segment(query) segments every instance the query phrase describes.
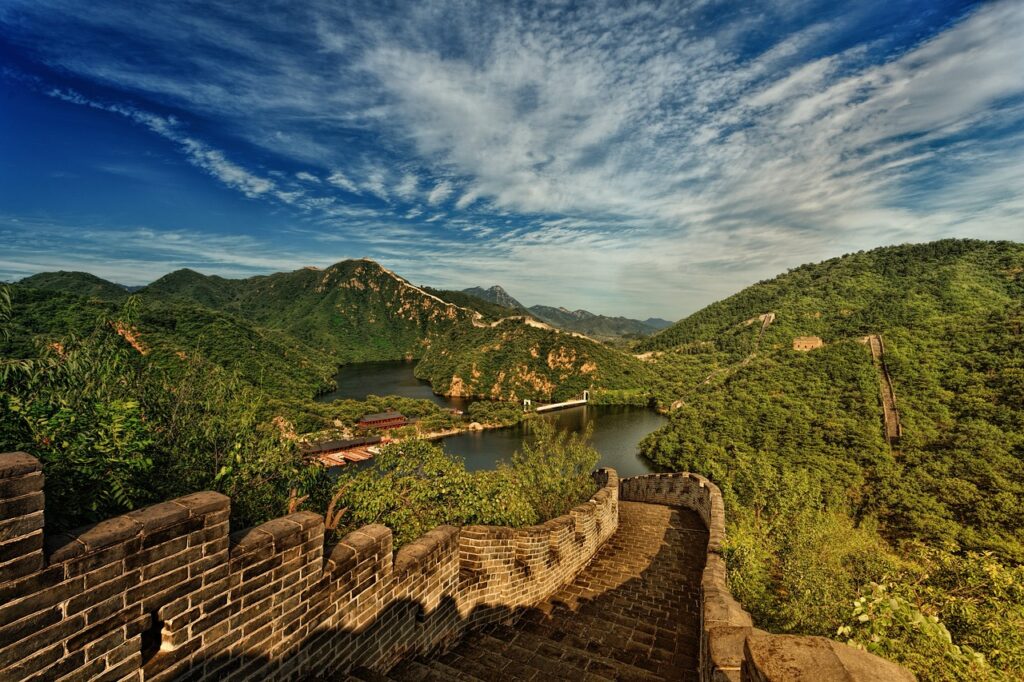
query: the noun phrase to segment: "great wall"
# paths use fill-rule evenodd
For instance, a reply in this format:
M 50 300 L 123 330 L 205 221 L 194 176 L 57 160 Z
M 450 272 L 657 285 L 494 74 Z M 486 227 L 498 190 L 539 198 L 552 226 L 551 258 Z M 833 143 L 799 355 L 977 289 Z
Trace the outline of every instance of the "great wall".
M 300 512 L 232 533 L 229 527 L 230 501 L 219 493 L 201 492 L 145 508 L 69 533 L 46 533 L 42 470 L 38 461 L 25 453 L 0 453 L 0 680 L 285 680 L 318 679 L 405 680 L 620 679 L 762 682 L 785 680 L 913 680 L 900 666 L 825 638 L 769 634 L 754 627 L 749 616 L 728 592 L 724 560 L 725 518 L 722 496 L 715 484 L 695 474 L 656 474 L 620 480 L 612 469 L 594 472 L 599 491 L 567 514 L 533 527 L 442 526 L 393 553 L 391 530 L 377 524 L 364 527 L 326 546 L 323 518 L 312 512 Z

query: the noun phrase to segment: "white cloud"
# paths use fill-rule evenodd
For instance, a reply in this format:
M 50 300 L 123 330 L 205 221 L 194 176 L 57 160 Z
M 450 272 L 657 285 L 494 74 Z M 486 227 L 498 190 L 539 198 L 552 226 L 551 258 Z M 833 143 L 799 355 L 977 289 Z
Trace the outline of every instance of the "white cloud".
M 118 114 L 147 127 L 155 133 L 178 144 L 185 154 L 190 163 L 204 170 L 228 186 L 240 191 L 250 198 L 258 197 L 276 188 L 273 181 L 254 174 L 227 159 L 222 151 L 213 148 L 201 141 L 182 132 L 178 121 L 172 117 L 163 117 L 128 106 L 102 103 L 85 97 L 72 90 L 51 89 L 47 94 L 52 97 L 75 104 L 86 106 Z
M 436 226 L 419 237 L 439 249 L 432 262 L 485 281 L 489 272 L 542 272 L 553 289 L 576 293 L 566 304 L 599 309 L 592 299 L 647 301 L 637 291 L 657 291 L 659 315 L 678 313 L 795 264 L 883 243 L 960 235 L 1020 238 L 1024 191 L 1022 121 L 1024 117 L 1024 4 L 1005 0 L 980 6 L 917 45 L 883 45 L 886 35 L 836 51 L 833 46 L 858 35 L 845 15 L 769 39 L 773 25 L 799 25 L 800 12 L 759 5 L 713 25 L 701 21 L 703 3 L 596 4 L 586 13 L 553 4 L 413 3 L 386 17 L 335 3 L 303 3 L 279 30 L 316 36 L 316 51 L 305 51 L 306 40 L 267 41 L 246 27 L 269 19 L 255 11 L 244 23 L 227 21 L 244 9 L 225 7 L 226 19 L 159 6 L 143 24 L 128 10 L 38 0 L 38 7 L 58 9 L 83 32 L 61 44 L 36 41 L 50 63 L 85 77 L 216 119 L 234 134 L 307 167 L 333 169 L 320 196 L 302 195 L 284 179 L 242 166 L 184 132 L 181 122 L 114 105 L 97 105 L 66 91 L 62 97 L 123 115 L 176 142 L 194 165 L 247 195 L 294 203 L 337 232 L 381 224 L 383 210 L 393 210 L 396 222 L 421 216 L 413 202 L 432 207 L 430 221 L 471 217 L 479 229 L 461 233 L 468 241 L 442 241 Z M 134 62 L 87 39 L 97 27 L 127 35 L 136 30 L 160 68 Z M 389 255 L 413 275 L 424 272 L 416 254 L 392 245 Z M 544 293 L 520 273 L 523 297 Z M 754 28 L 766 46 L 755 55 L 749 47 Z M 377 211 L 345 202 L 379 205 L 373 197 L 395 203 Z
M 348 192 L 355 194 L 359 194 L 359 189 L 356 184 L 349 179 L 344 173 L 339 170 L 334 170 L 327 179 L 327 182 L 340 188 Z
M 453 193 L 454 189 L 451 183 L 447 180 L 443 180 L 435 185 L 435 186 L 429 193 L 427 197 L 427 201 L 430 205 L 435 206 L 442 203 Z
M 394 189 L 394 193 L 399 197 L 408 201 L 412 199 L 417 195 L 418 185 L 418 177 L 413 173 L 405 173 L 397 187 Z
M 320 184 L 321 180 L 317 176 L 305 171 L 301 171 L 294 174 L 296 178 L 302 181 Z

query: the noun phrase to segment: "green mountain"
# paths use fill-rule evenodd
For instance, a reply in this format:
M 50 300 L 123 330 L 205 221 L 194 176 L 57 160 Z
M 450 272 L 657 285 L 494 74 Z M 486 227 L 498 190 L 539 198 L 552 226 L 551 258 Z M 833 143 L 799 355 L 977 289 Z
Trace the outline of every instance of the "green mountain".
M 240 280 L 232 280 L 212 275 L 204 275 L 190 269 L 180 269 L 164 276 L 139 290 L 138 293 L 147 297 L 166 301 L 187 302 L 217 309 L 229 308 L 241 289 Z
M 89 273 L 81 272 L 56 271 L 36 274 L 20 280 L 18 284 L 36 289 L 49 291 L 70 293 L 81 296 L 112 300 L 118 300 L 127 297 L 128 291 L 124 286 L 107 281 Z
M 647 326 L 659 330 L 665 329 L 673 325 L 674 323 L 668 320 L 661 318 L 656 318 L 652 317 L 642 321 Z
M 309 347 L 286 333 L 257 326 L 238 316 L 186 302 L 180 303 L 140 298 L 133 323 L 125 328 L 137 350 L 164 367 L 177 368 L 196 355 L 239 374 L 249 383 L 279 397 L 304 397 L 332 387 L 337 363 L 331 356 Z M 118 319 L 121 315 L 122 301 L 105 300 L 31 286 L 36 280 L 21 281 L 13 287 L 11 337 L 0 343 L 0 356 L 28 358 L 37 355 L 37 344 L 57 342 L 72 334 L 85 337 L 101 320 Z
M 644 337 L 655 333 L 658 329 L 637 320 L 621 317 L 613 317 L 598 315 L 582 309 L 573 311 L 560 307 L 537 305 L 529 307 L 529 311 L 539 319 L 561 329 L 572 331 L 603 340 L 609 340 L 627 337 Z
M 1024 463 L 1024 244 L 946 239 L 935 243 L 880 248 L 800 267 L 713 304 L 638 345 L 660 378 L 654 390 L 661 405 L 671 409 L 669 425 L 644 440 L 642 452 L 662 468 L 706 473 L 723 488 L 729 509 L 727 560 L 731 588 L 764 628 L 835 636 L 839 629 L 930 679 L 1001 679 L 981 659 L 1006 672 L 1024 666 L 1024 642 L 1018 635 L 1024 622 Z M 888 442 L 882 427 L 886 369 L 891 379 L 903 437 Z M 922 622 L 934 616 L 943 626 L 935 631 L 903 629 L 896 622 Z M 819 336 L 824 345 L 809 351 L 794 350 L 795 337 Z M 874 360 L 866 336 L 879 335 L 884 345 L 883 362 Z M 863 595 L 859 612 L 848 607 Z
M 335 358 L 339 363 L 421 356 L 430 339 L 459 323 L 471 320 L 479 315 L 476 311 L 450 303 L 426 292 L 370 260 L 348 260 L 322 270 L 310 268 L 241 280 L 226 280 L 188 271 L 177 271 L 139 292 L 143 298 L 154 296 L 164 300 L 190 300 L 243 317 L 261 326 L 285 332 L 306 344 Z
M 449 395 L 489 397 L 513 400 L 558 401 L 580 396 L 584 390 L 626 390 L 641 391 L 654 380 L 650 369 L 633 357 L 586 338 L 561 332 L 524 319 L 506 319 L 493 326 L 459 325 L 434 341 L 416 368 L 417 376 L 430 381 L 436 391 Z
M 522 313 L 522 311 L 511 310 L 507 307 L 484 299 L 463 291 L 445 290 L 422 286 L 421 288 L 427 293 L 438 297 L 449 303 L 466 308 L 470 308 L 479 312 L 485 320 L 494 321 Z

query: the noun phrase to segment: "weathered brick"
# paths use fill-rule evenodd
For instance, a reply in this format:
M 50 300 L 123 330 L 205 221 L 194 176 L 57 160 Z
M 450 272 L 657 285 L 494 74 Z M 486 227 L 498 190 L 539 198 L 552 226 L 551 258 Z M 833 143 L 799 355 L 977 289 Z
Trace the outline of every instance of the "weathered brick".
M 42 467 L 40 463 L 37 459 L 26 453 L 22 452 L 9 452 L 5 453 L 0 453 L 0 479 L 4 479 L 17 477 L 36 472 L 42 471 Z
M 5 602 L 4 606 L 0 606 L 0 623 L 12 623 L 32 614 L 41 612 L 66 600 L 81 592 L 84 588 L 84 579 L 79 578 L 44 588 L 28 593 L 29 596 L 19 600 Z
M 68 639 L 66 644 L 68 651 L 83 649 L 87 645 L 102 638 L 112 630 L 120 628 L 140 615 L 137 610 L 131 610 L 125 609 L 108 618 L 78 630 Z
M 11 539 L 43 529 L 44 525 L 44 513 L 41 511 L 24 516 L 20 516 L 10 519 L 4 520 L 0 520 L 0 541 Z
M 49 667 L 64 657 L 64 648 L 62 644 L 58 643 L 47 647 L 35 647 L 30 655 L 19 659 L 8 668 L 0 669 L 0 679 L 7 680 L 25 680 L 36 673 Z
M 7 635 L 3 632 L 9 628 L 0 628 L 0 669 L 10 665 L 16 661 L 29 656 L 35 651 L 64 639 L 82 627 L 85 619 L 78 617 L 61 619 L 59 607 L 28 618 L 17 624 L 11 625 Z M 4 640 L 9 638 L 9 642 Z
M 111 563 L 123 561 L 126 556 L 138 551 L 140 541 L 137 536 L 124 542 L 106 547 L 97 551 L 88 553 L 76 558 L 71 559 L 66 562 L 66 569 L 68 577 L 86 574 Z
M 118 628 L 103 636 L 85 647 L 86 660 L 89 661 L 105 656 L 112 650 L 120 646 L 125 642 L 124 629 Z
M 64 566 L 54 566 L 20 579 L 0 582 L 0 604 L 11 602 L 20 597 L 34 593 L 51 587 L 63 581 L 64 577 Z
M 177 582 L 167 589 L 163 591 L 144 598 L 140 605 L 145 611 L 150 612 L 158 609 L 161 605 L 184 597 L 190 593 L 200 588 L 202 584 L 201 578 L 188 579 L 183 582 Z
M 106 565 L 83 574 L 86 582 L 86 589 L 90 590 L 99 586 L 116 578 L 124 576 L 128 584 L 138 581 L 139 571 L 125 571 L 124 561 L 115 563 Z
M 57 680 L 75 679 L 64 677 L 68 674 L 80 669 L 85 663 L 85 659 L 84 652 L 78 651 L 66 655 L 54 664 L 33 676 L 27 678 L 22 682 L 50 682 Z M 98 667 L 100 670 L 106 664 L 101 660 Z M 87 672 L 85 677 L 79 676 L 77 679 L 88 679 Z
M 125 568 L 129 570 L 146 567 L 166 557 L 182 552 L 188 545 L 188 535 L 169 540 L 157 545 L 148 546 L 130 555 L 125 558 Z M 143 542 L 145 545 L 145 535 Z
M 161 544 L 177 538 L 183 537 L 202 528 L 204 521 L 200 518 L 188 518 L 181 521 L 165 527 L 145 534 L 142 541 L 142 547 L 147 549 Z
M 13 498 L 41 491 L 43 488 L 43 474 L 40 472 L 33 472 L 21 476 L 8 478 L 0 477 L 0 498 Z
M 152 562 L 142 568 L 142 580 L 148 580 L 154 577 L 166 574 L 180 568 L 187 566 L 200 558 L 194 549 L 190 550 L 188 549 L 175 554 Z
M 176 570 L 141 582 L 137 585 L 128 589 L 126 596 L 128 603 L 132 603 L 139 602 L 155 594 L 160 593 L 178 583 L 187 579 L 187 568 L 183 567 Z
M 6 499 L 0 498 L 0 519 L 9 519 L 21 516 L 25 516 L 42 510 L 44 506 L 43 492 L 35 492 L 17 497 Z
M 43 532 L 39 530 L 1 544 L 0 545 L 0 564 L 1 564 L 35 553 L 41 552 L 43 545 Z

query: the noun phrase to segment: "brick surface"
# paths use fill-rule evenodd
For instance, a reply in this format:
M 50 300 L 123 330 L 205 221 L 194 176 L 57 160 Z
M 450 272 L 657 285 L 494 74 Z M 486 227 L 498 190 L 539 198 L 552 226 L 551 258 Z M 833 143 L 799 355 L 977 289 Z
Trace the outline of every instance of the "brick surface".
M 696 511 L 636 502 L 620 502 L 619 529 L 575 580 L 535 607 L 527 609 L 515 625 L 491 625 L 465 639 L 451 651 L 437 658 L 422 657 L 399 665 L 386 676 L 398 680 L 682 680 L 698 680 L 700 582 L 709 534 Z

